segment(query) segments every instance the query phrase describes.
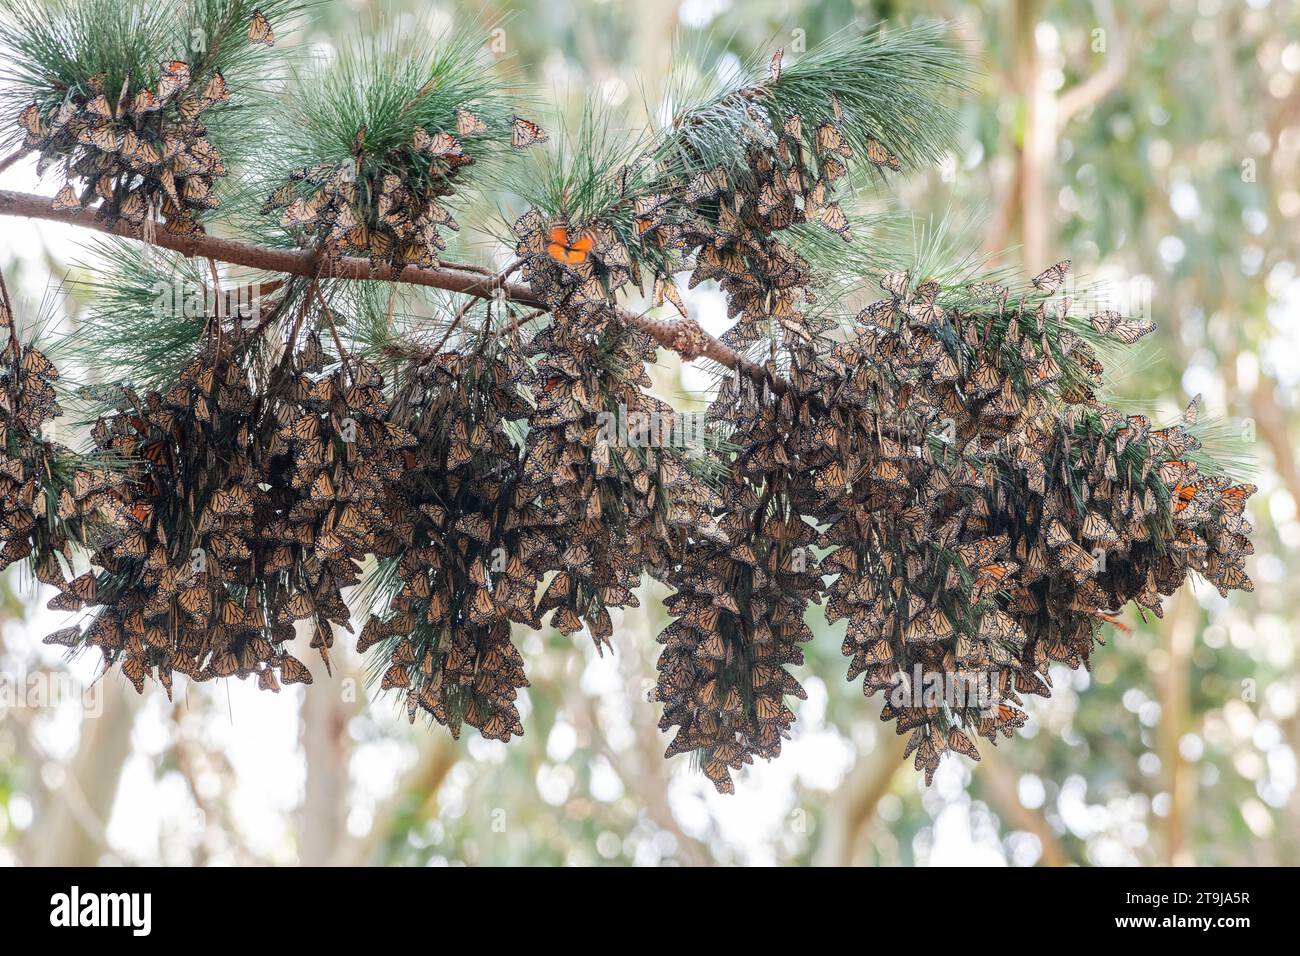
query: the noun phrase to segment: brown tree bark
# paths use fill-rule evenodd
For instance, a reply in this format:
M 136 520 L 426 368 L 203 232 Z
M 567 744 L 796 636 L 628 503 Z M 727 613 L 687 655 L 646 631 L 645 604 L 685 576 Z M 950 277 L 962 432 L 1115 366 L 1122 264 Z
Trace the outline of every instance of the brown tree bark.
M 131 750 L 131 736 L 139 698 L 123 679 L 103 679 L 98 691 L 102 696 L 102 714 L 84 720 L 76 754 L 64 769 L 63 784 L 52 791 L 34 826 L 30 864 L 38 866 L 92 866 L 101 863 L 109 849 L 105 832 L 116 797 L 123 769 Z
M 503 294 L 508 300 L 537 309 L 545 306 L 528 287 L 499 279 L 483 267 L 446 263 L 434 270 L 411 266 L 398 270 L 385 266 L 373 270 L 368 259 L 343 257 L 333 260 L 312 250 L 282 250 L 206 235 L 191 239 L 170 233 L 162 224 L 152 223 L 152 234 L 146 238 L 141 228 L 120 222 L 110 225 L 91 210 L 54 210 L 50 198 L 0 189 L 0 214 L 60 222 L 125 238 L 142 241 L 192 257 L 201 257 L 251 268 L 313 278 L 392 281 L 442 289 L 487 300 Z M 665 348 L 718 362 L 780 392 L 786 383 L 734 351 L 687 318 L 660 320 L 621 309 L 617 310 L 620 321 L 647 334 Z

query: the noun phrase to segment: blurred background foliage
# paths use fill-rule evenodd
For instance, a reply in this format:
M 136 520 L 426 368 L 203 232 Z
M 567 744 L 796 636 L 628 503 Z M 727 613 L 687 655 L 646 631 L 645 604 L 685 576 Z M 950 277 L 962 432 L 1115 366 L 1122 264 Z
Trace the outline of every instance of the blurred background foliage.
M 1250 450 L 1257 592 L 1224 601 L 1206 585 L 1168 599 L 1163 621 L 1126 615 L 1131 632 L 1112 632 L 1091 673 L 1057 672 L 1054 698 L 1030 703 L 1030 727 L 976 764 L 949 760 L 929 790 L 901 759 L 901 740 L 877 720 L 879 705 L 845 682 L 840 627 L 827 629 L 817 608 L 795 739 L 779 761 L 743 773 L 736 797 L 721 797 L 681 759 L 665 763 L 656 707 L 647 701 L 663 618 L 655 586 L 618 623 L 613 658 L 552 632 L 516 633 L 533 681 L 523 708 L 526 736 L 509 747 L 405 724 L 387 700 L 371 704 L 356 660 L 306 694 L 258 695 L 239 685 L 188 690 L 171 706 L 155 688 L 138 700 L 120 679 L 96 687 L 96 707 L 0 696 L 0 863 L 349 863 L 402 864 L 719 863 L 1300 864 L 1298 595 L 1300 471 L 1295 450 L 1300 424 L 1300 10 L 1294 0 L 1095 0 L 1084 2 L 922 0 L 905 4 L 826 0 L 581 0 L 564 3 L 327 0 L 299 41 L 318 52 L 396 16 L 420 30 L 432 21 L 502 22 L 491 42 L 537 90 L 537 102 L 575 113 L 588 94 L 633 121 L 660 111 L 677 39 L 723 60 L 786 46 L 788 57 L 836 31 L 921 15 L 945 18 L 980 69 L 957 146 L 945 164 L 892 184 L 894 204 L 923 218 L 980 209 L 984 216 L 952 244 L 1032 273 L 1067 255 L 1085 280 L 1137 294 L 1160 328 L 1142 359 L 1117 379 L 1116 396 L 1172 415 L 1195 393 Z M 38 643 L 52 625 L 41 598 L 12 572 L 0 582 L 0 670 L 11 688 L 65 666 Z M 78 259 L 62 233 L 7 219 L 0 254 L 9 281 L 34 301 Z M 655 373 L 658 391 L 679 400 L 706 380 L 667 356 Z M 716 329 L 721 300 L 706 287 L 690 298 L 691 310 Z M 58 321 L 73 330 L 82 305 L 71 295 Z M 865 208 L 883 208 L 890 195 L 861 197 Z M 17 166 L 0 183 L 25 189 Z

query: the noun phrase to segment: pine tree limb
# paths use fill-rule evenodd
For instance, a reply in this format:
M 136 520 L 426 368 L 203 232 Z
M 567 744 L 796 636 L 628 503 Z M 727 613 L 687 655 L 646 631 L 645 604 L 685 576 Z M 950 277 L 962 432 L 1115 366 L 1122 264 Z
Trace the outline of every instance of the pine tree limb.
M 206 235 L 195 238 L 180 237 L 155 224 L 151 244 L 191 257 L 206 257 L 227 263 L 268 271 L 309 277 L 388 281 L 425 286 L 487 299 L 503 294 L 507 300 L 535 308 L 545 308 L 544 303 L 525 286 L 505 281 L 498 283 L 489 271 L 470 267 L 428 269 L 409 265 L 395 272 L 389 265 L 373 269 L 368 259 L 344 257 L 318 264 L 313 250 L 283 250 Z M 689 360 L 704 357 L 741 373 L 779 393 L 785 390 L 786 383 L 708 334 L 692 319 L 659 320 L 623 309 L 616 310 L 621 321 L 651 337 L 663 347 L 678 352 Z M 50 198 L 0 189 L 0 214 L 62 223 L 143 242 L 142 230 L 121 221 L 111 224 L 97 217 L 91 209 L 54 210 Z

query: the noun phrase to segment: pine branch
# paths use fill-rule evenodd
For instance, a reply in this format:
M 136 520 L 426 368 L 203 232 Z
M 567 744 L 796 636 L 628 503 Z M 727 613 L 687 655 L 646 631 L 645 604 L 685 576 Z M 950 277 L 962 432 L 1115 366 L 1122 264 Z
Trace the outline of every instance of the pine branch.
M 468 267 L 431 269 L 408 266 L 396 272 L 388 265 L 373 269 L 369 260 L 352 257 L 319 260 L 312 250 L 282 250 L 211 236 L 187 238 L 171 234 L 160 224 L 154 224 L 152 244 L 191 257 L 202 257 L 261 270 L 315 278 L 388 281 L 436 288 L 489 300 L 503 294 L 507 300 L 537 309 L 546 307 L 526 286 L 508 282 L 496 283 L 484 270 Z M 766 383 L 777 393 L 784 391 L 785 383 L 699 328 L 693 319 L 659 320 L 620 308 L 617 314 L 622 322 L 650 336 L 661 346 L 682 354 L 688 359 L 702 357 L 741 372 L 760 384 Z M 0 189 L 0 214 L 57 222 L 144 242 L 142 230 L 122 222 L 110 224 L 88 210 L 55 210 L 47 197 Z

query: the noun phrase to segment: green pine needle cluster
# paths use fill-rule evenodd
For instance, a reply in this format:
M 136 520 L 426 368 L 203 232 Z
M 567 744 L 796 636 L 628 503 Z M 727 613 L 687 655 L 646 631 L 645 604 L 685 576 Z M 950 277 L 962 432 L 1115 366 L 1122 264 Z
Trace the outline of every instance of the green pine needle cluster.
M 688 61 L 675 71 L 668 87 L 672 116 L 666 116 L 658 159 L 679 175 L 720 165 L 729 171 L 744 168 L 744 146 L 755 123 L 751 110 L 761 105 L 773 127 L 778 129 L 790 113 L 799 113 L 807 124 L 832 117 L 832 96 L 844 112 L 840 130 L 858 155 L 865 154 L 869 137 L 881 141 L 909 168 L 937 161 L 955 140 L 957 128 L 956 96 L 969 88 L 970 63 L 952 46 L 943 23 L 924 19 L 902 28 L 887 30 L 881 26 L 869 32 L 842 31 L 804 53 L 785 52 L 779 78 L 769 79 L 769 58 L 757 57 L 730 71 L 707 70 Z
M 285 35 L 301 20 L 310 3 L 303 0 L 180 0 L 176 4 L 142 0 L 11 0 L 0 13 L 0 46 L 8 54 L 0 71 L 0 145 L 11 149 L 22 141 L 22 130 L 14 121 L 23 108 L 34 101 L 44 112 L 73 95 L 89 98 L 94 82 L 102 78 L 102 87 L 114 99 L 125 84 L 131 89 L 156 88 L 163 63 L 176 59 L 187 62 L 195 81 L 204 81 L 220 70 L 232 92 L 232 103 L 205 116 L 211 139 L 230 163 L 243 157 L 254 144 L 250 117 L 262 115 L 284 52 L 248 42 L 247 27 L 255 9 L 261 11 Z
M 113 378 L 103 384 L 126 382 L 143 389 L 166 389 L 192 357 L 207 325 L 200 292 L 211 285 L 211 279 L 201 270 L 207 263 L 120 239 L 99 239 L 88 244 L 89 259 L 77 270 L 86 276 L 75 284 L 87 302 L 82 328 L 66 336 L 66 348 L 81 367 L 102 369 Z
M 489 183 L 509 149 L 512 118 L 520 108 L 520 94 L 511 82 L 502 80 L 502 70 L 484 44 L 488 29 L 477 25 L 439 31 L 430 23 L 368 35 L 294 70 L 272 121 L 260 125 L 263 147 L 259 161 L 246 170 L 249 182 L 247 206 L 260 202 L 295 170 L 324 163 L 339 164 L 360 159 L 364 175 L 358 179 L 360 205 L 373 208 L 379 196 L 367 194 L 366 183 L 380 182 L 387 172 L 424 175 L 424 168 L 395 169 L 418 129 L 457 133 L 457 109 L 467 110 L 487 125 L 487 131 L 458 137 L 474 164 L 460 170 L 456 183 L 471 182 L 480 187 Z

